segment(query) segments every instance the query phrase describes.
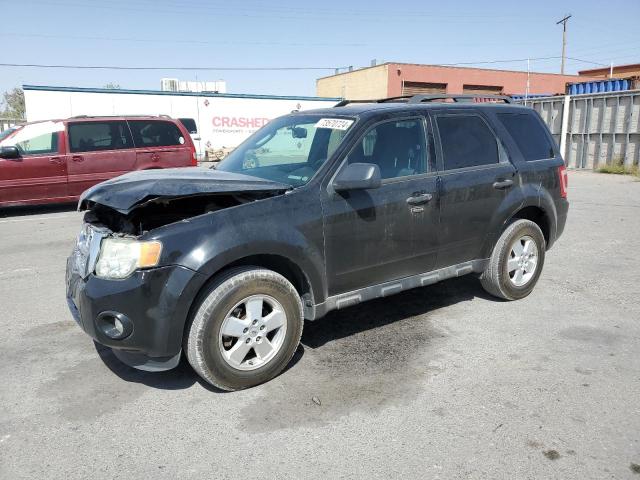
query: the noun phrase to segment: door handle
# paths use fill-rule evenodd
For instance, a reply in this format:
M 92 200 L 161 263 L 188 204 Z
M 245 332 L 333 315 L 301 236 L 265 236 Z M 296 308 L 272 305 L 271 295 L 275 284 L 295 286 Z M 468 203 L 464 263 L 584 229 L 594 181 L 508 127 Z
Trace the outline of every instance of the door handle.
M 501 179 L 503 180 L 498 180 L 493 183 L 493 188 L 498 189 L 503 189 L 510 188 L 514 184 L 513 180 L 509 179 Z
M 74 162 L 82 162 L 84 161 L 84 157 L 79 155 L 75 155 L 71 157 Z
M 412 205 L 419 205 L 427 203 L 432 200 L 433 196 L 432 194 L 426 193 L 416 193 L 406 199 L 407 204 Z
M 49 160 L 50 163 L 59 165 L 63 163 L 63 159 L 60 157 L 51 157 Z

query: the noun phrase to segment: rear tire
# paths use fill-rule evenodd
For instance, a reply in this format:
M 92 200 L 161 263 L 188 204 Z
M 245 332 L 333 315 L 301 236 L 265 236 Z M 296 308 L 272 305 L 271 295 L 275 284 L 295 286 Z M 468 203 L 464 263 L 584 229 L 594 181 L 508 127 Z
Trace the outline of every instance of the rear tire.
M 229 391 L 247 388 L 263 383 L 277 376 L 289 363 L 299 344 L 303 327 L 302 303 L 299 294 L 288 280 L 278 273 L 260 267 L 241 267 L 224 272 L 199 299 L 185 338 L 185 350 L 190 364 L 203 379 L 218 388 Z
M 539 279 L 544 264 L 546 244 L 543 233 L 537 224 L 529 220 L 520 219 L 513 222 L 503 232 L 495 245 L 489 262 L 480 278 L 483 288 L 491 295 L 507 300 L 515 300 L 523 298 L 530 294 Z

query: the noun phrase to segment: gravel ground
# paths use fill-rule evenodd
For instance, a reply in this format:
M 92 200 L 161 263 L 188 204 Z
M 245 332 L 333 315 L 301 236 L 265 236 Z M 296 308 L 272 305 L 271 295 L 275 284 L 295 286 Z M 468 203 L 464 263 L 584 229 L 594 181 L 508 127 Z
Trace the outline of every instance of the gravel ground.
M 119 364 L 108 349 L 99 348 L 73 323 L 64 298 L 64 264 L 82 220 L 72 207 L 0 210 L 0 479 L 171 478 L 316 478 L 567 479 L 640 478 L 640 182 L 628 177 L 570 172 L 570 214 L 565 234 L 550 252 L 539 285 L 527 299 L 506 303 L 488 297 L 473 277 L 460 278 L 334 313 L 319 321 L 306 324 L 301 346 L 289 369 L 270 383 L 242 392 L 220 393 L 206 387 L 183 362 L 175 371 L 154 374 L 136 371 Z

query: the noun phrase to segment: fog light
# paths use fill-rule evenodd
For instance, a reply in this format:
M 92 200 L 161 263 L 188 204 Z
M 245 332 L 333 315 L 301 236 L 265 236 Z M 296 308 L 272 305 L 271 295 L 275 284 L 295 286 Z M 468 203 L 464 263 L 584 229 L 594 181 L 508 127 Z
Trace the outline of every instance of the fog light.
M 133 330 L 133 324 L 127 316 L 121 313 L 111 311 L 107 311 L 99 314 L 96 320 L 96 325 L 99 331 L 108 337 L 115 340 L 121 340 L 129 336 Z

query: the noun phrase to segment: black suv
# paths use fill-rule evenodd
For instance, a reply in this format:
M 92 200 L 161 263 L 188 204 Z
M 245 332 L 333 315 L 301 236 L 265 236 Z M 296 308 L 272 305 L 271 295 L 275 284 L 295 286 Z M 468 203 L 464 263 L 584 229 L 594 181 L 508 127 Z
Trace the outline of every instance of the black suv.
M 191 365 L 207 382 L 226 390 L 246 388 L 269 380 L 283 370 L 297 349 L 305 319 L 316 320 L 330 311 L 473 272 L 491 295 L 511 301 L 530 294 L 542 271 L 546 252 L 563 232 L 568 209 L 566 169 L 555 142 L 537 114 L 529 108 L 513 105 L 507 97 L 484 98 L 422 95 L 365 102 L 341 102 L 334 108 L 293 113 L 272 121 L 240 146 L 214 170 L 190 169 L 133 172 L 95 186 L 84 193 L 78 207 L 86 211 L 85 224 L 67 264 L 67 294 L 69 306 L 78 324 L 96 341 L 113 348 L 115 355 L 127 364 L 147 371 L 175 368 L 184 350 Z

